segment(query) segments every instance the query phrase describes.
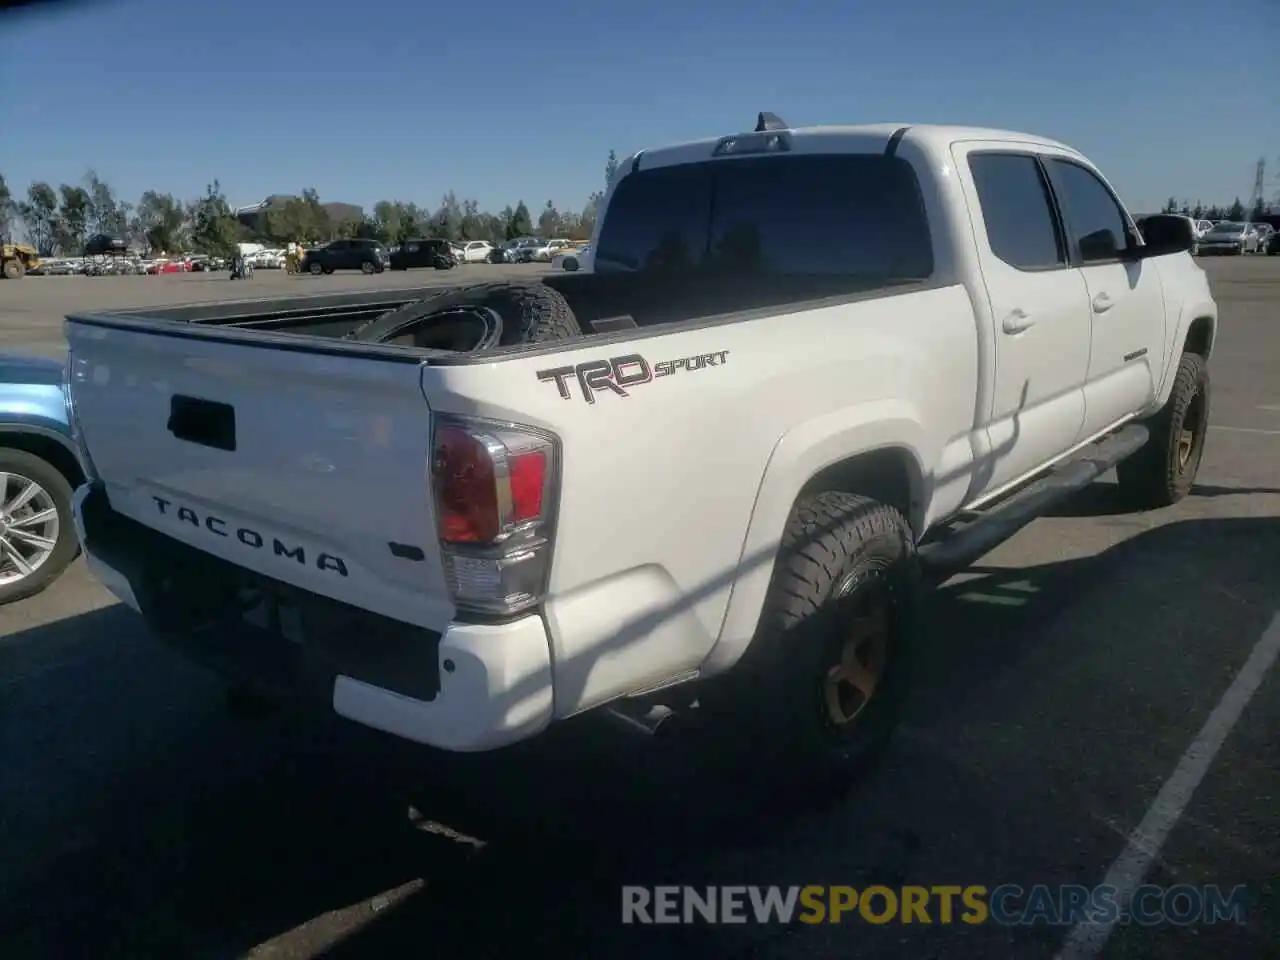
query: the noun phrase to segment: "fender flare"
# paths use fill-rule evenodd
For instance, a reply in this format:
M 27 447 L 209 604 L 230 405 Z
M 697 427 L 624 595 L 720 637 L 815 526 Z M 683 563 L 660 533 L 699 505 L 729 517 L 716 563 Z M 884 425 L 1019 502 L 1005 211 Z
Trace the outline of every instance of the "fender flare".
M 1210 321 L 1210 332 L 1205 351 L 1206 360 L 1210 357 L 1216 340 L 1218 316 L 1218 309 L 1213 301 L 1207 298 L 1189 302 L 1182 307 L 1169 345 L 1160 384 L 1156 393 L 1157 401 L 1152 412 L 1162 409 L 1167 402 L 1172 391 L 1184 346 L 1193 324 L 1199 319 L 1206 318 Z
M 65 429 L 65 425 L 55 420 L 41 417 L 37 423 L 15 422 L 0 421 L 0 438 L 13 434 L 24 434 L 37 436 L 57 442 L 70 453 L 78 456 L 75 444 L 59 427 Z
M 738 661 L 753 639 L 778 553 L 782 535 L 796 499 L 807 483 L 827 467 L 867 454 L 896 449 L 906 454 L 912 467 L 909 473 L 912 526 L 921 521 L 929 494 L 922 463 L 926 462 L 921 453 L 925 434 L 915 407 L 901 400 L 885 400 L 836 411 L 804 422 L 782 435 L 770 454 L 752 510 L 737 563 L 737 571 L 717 640 L 704 660 L 700 671 L 705 675 L 718 674 Z

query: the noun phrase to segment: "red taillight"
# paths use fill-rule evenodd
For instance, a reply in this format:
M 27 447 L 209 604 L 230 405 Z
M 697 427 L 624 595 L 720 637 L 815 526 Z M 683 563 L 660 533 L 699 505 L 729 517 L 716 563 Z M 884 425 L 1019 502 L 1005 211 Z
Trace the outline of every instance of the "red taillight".
M 543 501 L 547 472 L 546 452 L 538 450 L 517 454 L 509 461 L 509 477 L 512 503 L 511 522 L 518 523 L 539 518 L 543 512 Z
M 511 532 L 514 527 L 544 518 L 552 445 L 547 438 L 499 426 L 492 429 L 444 421 L 436 426 L 432 470 L 441 540 L 453 544 L 492 544 Z
M 552 534 L 551 514 L 555 503 L 557 441 L 549 435 L 518 426 L 443 416 L 435 423 L 431 470 L 444 574 L 457 608 L 484 614 L 510 615 L 528 610 L 540 603 L 548 585 Z
M 447 543 L 489 543 L 496 539 L 500 531 L 500 518 L 493 460 L 478 440 L 459 426 L 442 425 L 436 429 L 433 471 L 441 539 Z

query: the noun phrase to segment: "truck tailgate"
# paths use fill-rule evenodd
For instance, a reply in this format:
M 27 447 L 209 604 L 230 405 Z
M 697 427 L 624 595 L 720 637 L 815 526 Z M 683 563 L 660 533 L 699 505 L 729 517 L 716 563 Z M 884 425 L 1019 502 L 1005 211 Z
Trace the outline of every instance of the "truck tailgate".
M 237 341 L 70 320 L 65 328 L 70 348 L 71 391 L 82 440 L 114 510 L 164 534 L 265 576 L 428 629 L 443 630 L 455 613 L 442 571 L 429 485 L 430 411 L 420 387 L 421 365 L 412 357 L 292 349 L 274 342 Z

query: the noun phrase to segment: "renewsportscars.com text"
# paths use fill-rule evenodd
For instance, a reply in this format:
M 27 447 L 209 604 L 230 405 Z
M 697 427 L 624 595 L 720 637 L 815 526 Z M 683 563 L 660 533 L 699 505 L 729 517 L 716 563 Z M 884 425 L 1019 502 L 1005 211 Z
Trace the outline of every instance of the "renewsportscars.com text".
M 1057 925 L 1131 923 L 1150 925 L 1169 923 L 1180 925 L 1244 922 L 1247 891 L 1242 885 L 1226 890 L 1216 886 L 1141 886 L 1125 905 L 1117 888 L 1110 886 L 1038 885 L 1027 888 L 1008 884 L 995 887 L 949 885 L 892 887 L 875 885 L 860 889 L 849 886 L 726 886 L 722 887 L 626 886 L 622 888 L 622 923 L 627 924 L 766 924 L 862 922 L 879 925 L 894 923 L 944 924 Z

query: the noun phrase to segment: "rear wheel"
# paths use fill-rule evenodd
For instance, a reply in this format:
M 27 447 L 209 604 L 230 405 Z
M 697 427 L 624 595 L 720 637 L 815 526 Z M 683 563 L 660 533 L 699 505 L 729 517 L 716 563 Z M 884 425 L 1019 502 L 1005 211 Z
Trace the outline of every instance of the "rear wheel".
M 699 699 L 726 747 L 769 778 L 784 769 L 836 786 L 860 773 L 881 753 L 900 717 L 910 681 L 910 661 L 919 628 L 919 569 L 910 525 L 897 509 L 862 496 L 826 491 L 804 499 L 793 507 L 755 640 L 742 660 L 725 675 L 709 682 Z
M 25 265 L 21 259 L 13 258 L 4 261 L 0 273 L 6 279 L 17 279 L 22 277 L 25 272 Z
M 54 581 L 74 558 L 79 550 L 71 509 L 72 490 L 66 478 L 48 462 L 24 451 L 0 448 L 0 605 L 38 594 Z
M 1171 505 L 1183 499 L 1192 489 L 1204 453 L 1210 409 L 1210 379 L 1205 359 L 1196 354 L 1184 353 L 1181 359 L 1170 398 L 1160 412 L 1149 420 L 1150 440 L 1134 454 L 1116 466 L 1121 495 L 1139 509 L 1155 509 Z

